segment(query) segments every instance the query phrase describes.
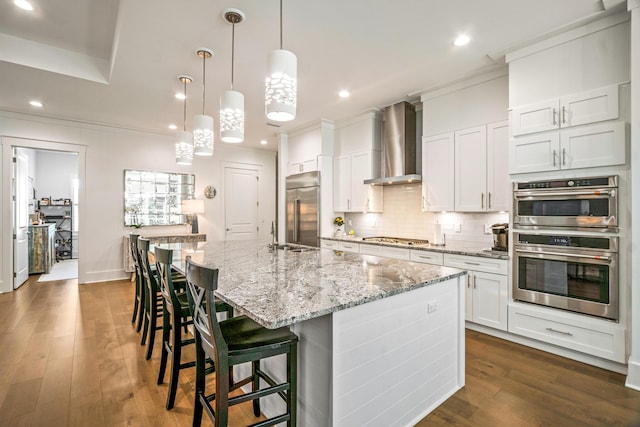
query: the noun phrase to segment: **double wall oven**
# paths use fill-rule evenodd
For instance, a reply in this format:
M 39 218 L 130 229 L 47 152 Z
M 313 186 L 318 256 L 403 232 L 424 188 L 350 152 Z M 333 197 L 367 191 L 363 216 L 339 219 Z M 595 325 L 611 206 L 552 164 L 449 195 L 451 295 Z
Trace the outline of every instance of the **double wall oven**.
M 618 283 L 619 277 L 618 254 L 618 176 L 608 176 L 541 181 L 514 182 L 513 283 L 513 296 L 515 300 L 538 304 L 614 320 L 619 320 L 619 296 Z

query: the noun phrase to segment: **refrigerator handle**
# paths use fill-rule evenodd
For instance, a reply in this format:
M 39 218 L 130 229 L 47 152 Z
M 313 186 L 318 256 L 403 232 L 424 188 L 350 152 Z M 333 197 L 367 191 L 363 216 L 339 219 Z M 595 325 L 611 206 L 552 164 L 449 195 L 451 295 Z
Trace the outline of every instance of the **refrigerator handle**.
M 294 215 L 293 240 L 294 242 L 298 242 L 299 220 L 300 203 L 300 199 L 294 199 Z

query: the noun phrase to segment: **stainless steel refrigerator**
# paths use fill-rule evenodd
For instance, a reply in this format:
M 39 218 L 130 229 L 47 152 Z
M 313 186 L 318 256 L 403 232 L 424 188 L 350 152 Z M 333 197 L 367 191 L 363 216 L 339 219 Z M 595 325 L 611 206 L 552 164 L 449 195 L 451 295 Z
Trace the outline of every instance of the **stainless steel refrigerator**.
M 315 171 L 291 175 L 286 178 L 286 199 L 287 203 L 286 216 L 286 241 L 289 243 L 296 243 L 304 245 L 318 247 L 319 245 L 319 200 L 320 192 L 319 190 L 320 176 L 318 171 Z

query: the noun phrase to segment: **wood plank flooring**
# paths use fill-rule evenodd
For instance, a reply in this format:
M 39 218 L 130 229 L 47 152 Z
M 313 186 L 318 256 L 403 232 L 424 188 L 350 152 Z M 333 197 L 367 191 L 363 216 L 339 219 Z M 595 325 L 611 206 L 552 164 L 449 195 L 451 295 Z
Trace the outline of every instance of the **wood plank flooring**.
M 34 275 L 18 291 L 0 295 L 0 426 L 191 426 L 193 390 L 193 369 L 181 371 L 175 409 L 164 410 L 167 385 L 156 385 L 160 351 L 158 334 L 152 360 L 144 361 L 144 348 L 130 321 L 134 291 L 132 282 L 123 281 L 78 285 L 76 280 L 37 283 Z M 418 424 L 418 426 L 640 426 L 640 392 L 624 388 L 624 376 L 467 330 L 466 386 Z M 231 426 L 244 426 L 256 421 L 249 403 L 232 408 Z M 203 426 L 211 425 L 205 416 Z

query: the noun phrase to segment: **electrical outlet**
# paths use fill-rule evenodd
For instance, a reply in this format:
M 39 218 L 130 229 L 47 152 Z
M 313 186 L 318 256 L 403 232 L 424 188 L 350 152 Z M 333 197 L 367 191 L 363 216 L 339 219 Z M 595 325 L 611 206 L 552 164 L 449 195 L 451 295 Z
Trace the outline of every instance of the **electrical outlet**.
M 484 224 L 484 234 L 491 234 L 492 231 L 491 226 L 490 224 Z
M 427 315 L 436 311 L 438 307 L 438 305 L 437 301 L 433 300 L 435 301 L 429 301 L 427 304 Z
M 460 233 L 461 231 L 461 225 L 460 223 L 456 223 L 454 226 L 454 230 L 456 233 Z

